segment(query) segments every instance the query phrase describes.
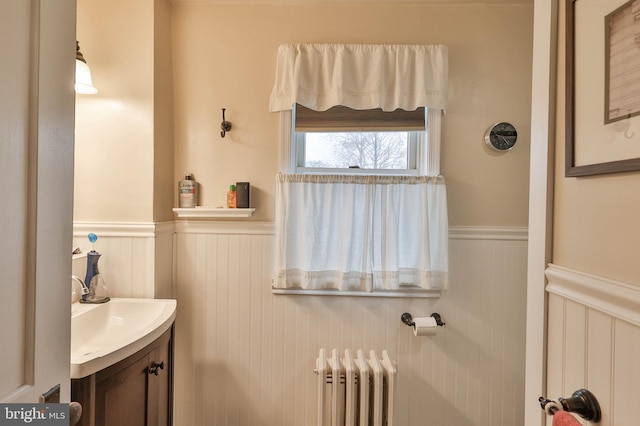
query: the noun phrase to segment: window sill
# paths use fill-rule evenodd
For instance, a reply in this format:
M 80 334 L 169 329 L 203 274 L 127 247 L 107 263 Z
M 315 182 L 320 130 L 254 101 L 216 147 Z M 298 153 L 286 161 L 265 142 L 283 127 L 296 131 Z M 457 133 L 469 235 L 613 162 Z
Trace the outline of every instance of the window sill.
M 400 290 L 392 290 L 368 292 L 331 290 L 316 290 L 294 289 L 288 289 L 272 288 L 272 293 L 276 295 L 288 295 L 311 296 L 340 296 L 363 297 L 377 297 L 400 298 L 438 298 L 442 295 L 440 290 L 416 290 L 412 289 Z
M 255 208 L 225 208 L 203 207 L 197 207 L 193 208 L 173 208 L 173 212 L 177 215 L 178 218 L 200 218 L 204 219 L 208 218 L 235 217 L 235 218 L 242 217 L 251 217 L 255 211 Z

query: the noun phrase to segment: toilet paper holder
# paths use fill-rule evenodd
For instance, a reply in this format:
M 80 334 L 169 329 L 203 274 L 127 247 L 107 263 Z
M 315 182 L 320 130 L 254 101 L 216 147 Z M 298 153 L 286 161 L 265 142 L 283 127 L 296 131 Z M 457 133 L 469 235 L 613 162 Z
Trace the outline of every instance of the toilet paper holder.
M 407 312 L 406 312 L 401 315 L 401 321 L 407 325 L 411 327 L 415 327 L 415 322 L 414 324 L 413 318 L 411 314 Z M 437 326 L 444 326 L 445 324 L 442 320 L 440 314 L 436 313 L 432 313 L 430 316 L 434 318 L 436 322 Z

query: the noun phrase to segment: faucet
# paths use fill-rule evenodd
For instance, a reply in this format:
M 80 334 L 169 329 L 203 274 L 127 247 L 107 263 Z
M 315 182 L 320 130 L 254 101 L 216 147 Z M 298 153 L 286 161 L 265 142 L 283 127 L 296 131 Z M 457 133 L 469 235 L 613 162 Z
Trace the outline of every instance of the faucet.
M 72 281 L 79 283 L 81 287 L 81 298 L 77 301 L 81 303 L 98 304 L 107 302 L 111 299 L 106 296 L 98 296 L 95 294 L 96 290 L 97 280 L 92 279 L 92 284 L 88 287 L 82 279 L 75 275 L 71 276 Z M 72 286 L 72 303 L 76 301 L 75 298 L 76 293 Z
M 81 289 L 81 295 L 85 295 L 89 293 L 89 290 L 82 279 L 75 275 L 71 275 L 71 279 L 79 284 Z M 72 303 L 76 293 L 72 285 Z

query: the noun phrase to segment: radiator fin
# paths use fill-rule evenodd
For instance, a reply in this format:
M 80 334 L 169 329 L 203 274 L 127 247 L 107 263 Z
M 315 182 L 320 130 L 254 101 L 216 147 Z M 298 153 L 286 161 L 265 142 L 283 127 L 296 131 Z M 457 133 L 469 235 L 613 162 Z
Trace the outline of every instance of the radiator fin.
M 362 349 L 357 349 L 355 359 L 349 349 L 344 351 L 344 356 L 340 357 L 339 351 L 334 348 L 331 352 L 331 357 L 328 357 L 324 349 L 319 350 L 315 371 L 317 375 L 318 403 L 317 426 L 393 426 L 393 406 L 397 368 L 396 363 L 391 360 L 386 350 L 382 351 L 381 357 L 373 350 L 369 350 L 368 359 Z

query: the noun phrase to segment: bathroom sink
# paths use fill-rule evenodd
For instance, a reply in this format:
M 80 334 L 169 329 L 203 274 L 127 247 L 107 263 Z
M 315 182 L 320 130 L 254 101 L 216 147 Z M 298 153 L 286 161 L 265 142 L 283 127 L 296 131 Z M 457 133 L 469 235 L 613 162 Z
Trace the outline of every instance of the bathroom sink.
M 109 302 L 101 304 L 81 304 L 76 302 L 72 304 L 71 328 L 71 378 L 77 379 L 88 376 L 121 360 L 133 354 L 158 338 L 171 326 L 175 319 L 177 302 L 171 299 L 154 299 L 112 298 Z

